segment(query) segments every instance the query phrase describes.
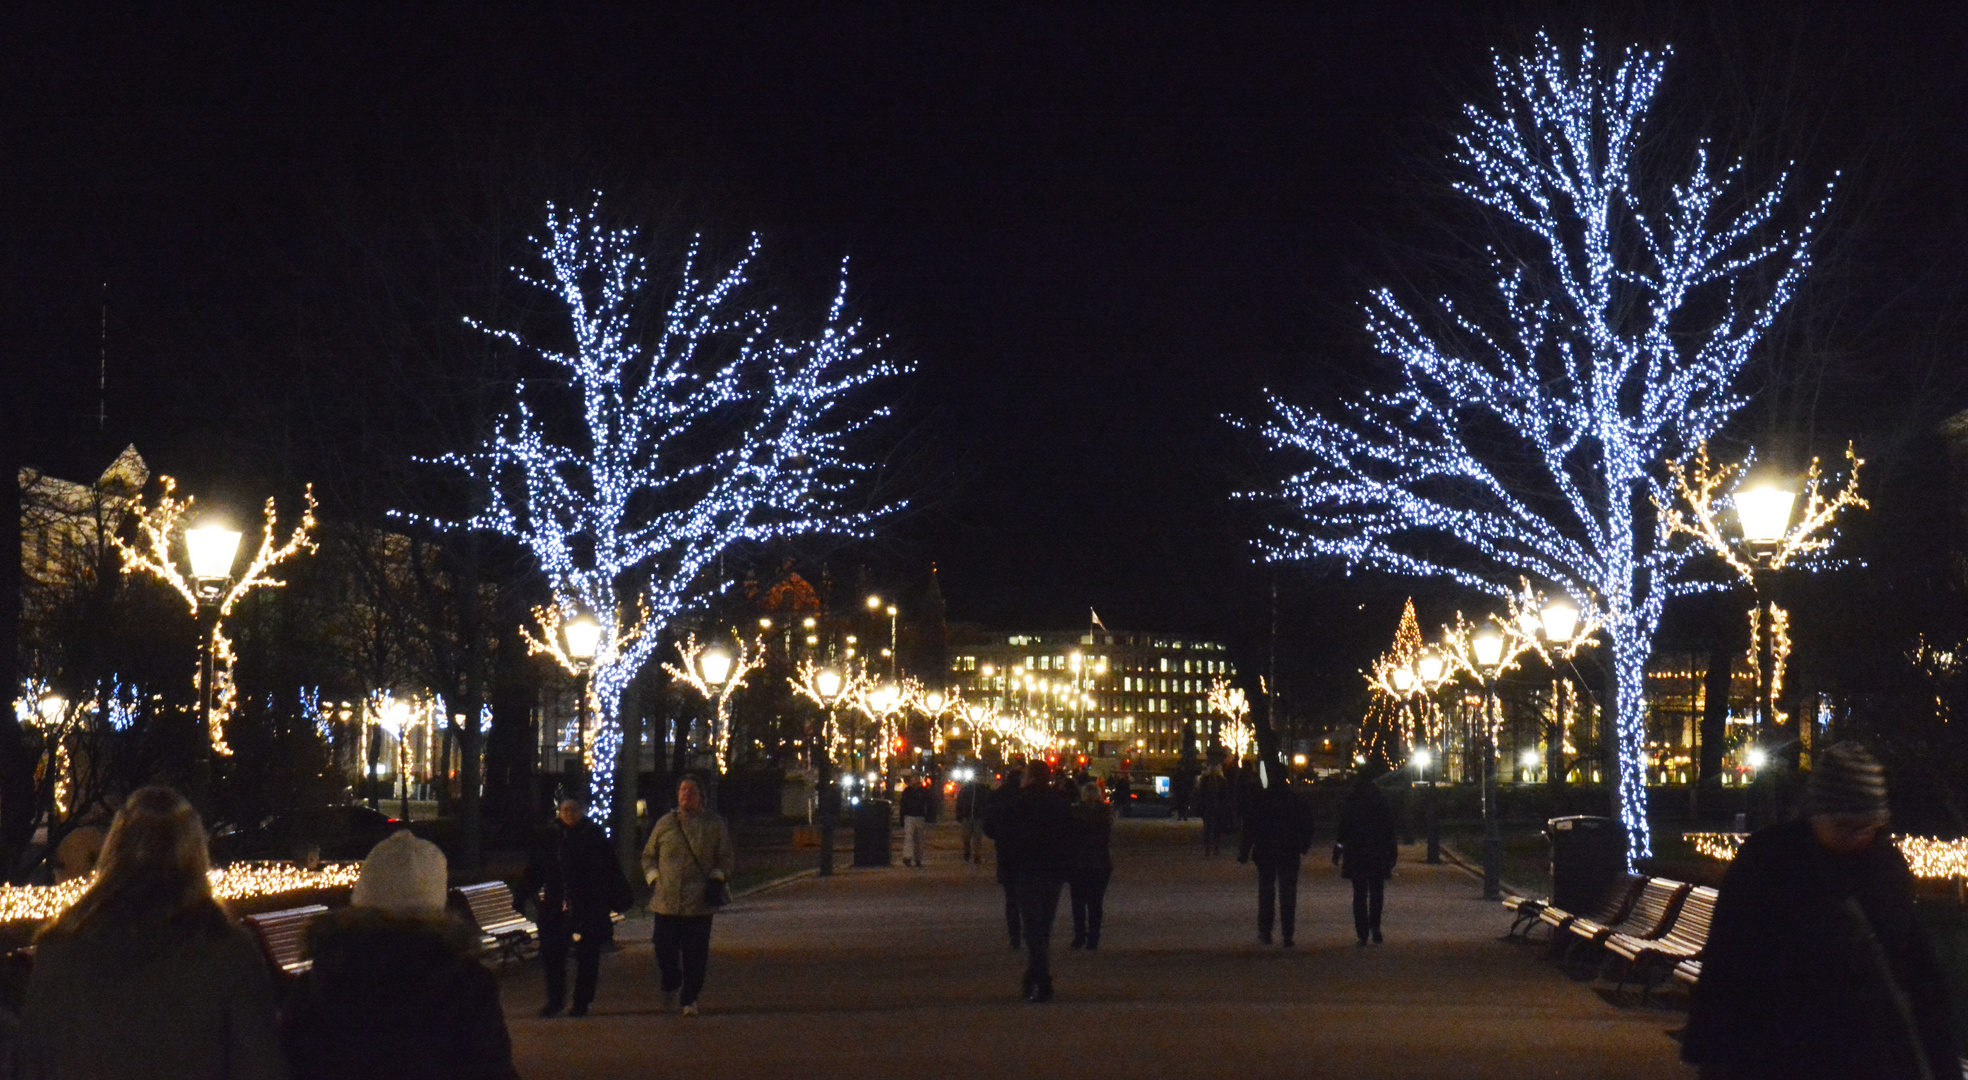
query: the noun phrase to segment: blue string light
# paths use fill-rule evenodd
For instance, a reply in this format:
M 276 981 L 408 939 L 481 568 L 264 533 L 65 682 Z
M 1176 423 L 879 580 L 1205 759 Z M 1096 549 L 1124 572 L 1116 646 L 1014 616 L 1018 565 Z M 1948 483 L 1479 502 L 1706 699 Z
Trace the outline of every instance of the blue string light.
M 569 313 L 572 349 L 543 348 L 502 329 L 486 331 L 538 355 L 561 372 L 555 381 L 519 385 L 515 404 L 479 450 L 438 459 L 464 471 L 486 495 L 483 508 L 462 525 L 513 537 L 536 558 L 551 587 L 561 621 L 592 614 L 604 629 L 589 671 L 596 722 L 589 763 L 594 799 L 608 804 L 622 738 L 617 712 L 622 694 L 678 617 L 728 587 L 718 557 L 735 547 L 822 533 L 865 536 L 873 522 L 903 505 L 857 502 L 856 489 L 873 467 L 850 456 L 852 437 L 889 412 L 856 391 L 908 369 L 872 355 L 857 321 L 847 318 L 845 267 L 822 326 L 809 337 L 782 333 L 778 310 L 744 298 L 759 239 L 722 276 L 700 276 L 701 244 L 693 240 L 655 326 L 640 325 L 650 290 L 635 230 L 603 225 L 598 197 L 584 212 L 549 205 L 539 273 L 518 270 L 520 278 L 552 295 Z M 582 436 L 561 443 L 528 400 L 536 392 L 562 394 L 578 407 Z
M 1810 265 L 1810 241 L 1830 194 L 1794 229 L 1775 223 L 1789 174 L 1760 194 L 1742 191 L 1740 162 L 1716 168 L 1702 142 L 1685 177 L 1664 188 L 1643 178 L 1638 144 L 1668 56 L 1630 47 L 1611 71 L 1597 60 L 1591 35 L 1570 55 L 1541 33 L 1528 56 L 1495 59 L 1498 101 L 1464 108 L 1468 126 L 1450 157 L 1463 171 L 1457 190 L 1518 228 L 1512 250 L 1489 249 L 1495 296 L 1479 305 L 1442 298 L 1433 308 L 1411 309 L 1382 288 L 1366 304 L 1367 328 L 1379 352 L 1397 367 L 1398 389 L 1362 393 L 1331 418 L 1273 397 L 1260 435 L 1299 469 L 1276 492 L 1295 514 L 1262 541 L 1269 560 L 1336 557 L 1349 565 L 1407 575 L 1444 577 L 1504 599 L 1524 574 L 1553 583 L 1603 620 L 1614 670 L 1619 803 L 1631 860 L 1651 854 L 1645 785 L 1644 670 L 1665 600 L 1704 587 L 1683 574 L 1690 546 L 1636 516 L 1636 508 L 1672 502 L 1663 466 L 1711 438 L 1744 403 L 1733 382 Z

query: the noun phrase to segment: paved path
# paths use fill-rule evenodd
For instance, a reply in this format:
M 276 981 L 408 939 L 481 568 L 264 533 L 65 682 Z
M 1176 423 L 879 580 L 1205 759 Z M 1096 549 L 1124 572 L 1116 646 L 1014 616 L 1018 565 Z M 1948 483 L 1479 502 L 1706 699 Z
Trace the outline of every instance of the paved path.
M 1122 822 L 1103 944 L 1096 955 L 1067 951 L 1071 923 L 1063 900 L 1055 946 L 1056 1002 L 1038 1007 L 1017 999 L 1022 954 L 1006 949 L 999 893 L 989 869 L 958 864 L 947 830 L 936 838 L 928 868 L 846 871 L 829 880 L 803 880 L 739 901 L 718 916 L 702 1017 L 660 1013 L 645 919 L 622 925 L 623 950 L 604 957 L 601 994 L 589 1019 L 538 1019 L 541 988 L 536 970 L 506 979 L 506 1006 L 521 1075 L 530 1079 L 622 1077 L 811 1077 L 944 1078 L 1050 1077 L 1196 1080 L 1282 1076 L 1689 1078 L 1665 1032 L 1682 1022 L 1672 1011 L 1611 1007 L 1592 987 L 1568 981 L 1535 949 L 1497 941 L 1508 919 L 1461 870 L 1406 861 L 1389 889 L 1385 947 L 1355 947 L 1348 887 L 1326 862 L 1309 860 L 1300 888 L 1298 948 L 1284 951 L 1255 942 L 1253 871 L 1228 857 L 1205 861 L 1192 823 Z

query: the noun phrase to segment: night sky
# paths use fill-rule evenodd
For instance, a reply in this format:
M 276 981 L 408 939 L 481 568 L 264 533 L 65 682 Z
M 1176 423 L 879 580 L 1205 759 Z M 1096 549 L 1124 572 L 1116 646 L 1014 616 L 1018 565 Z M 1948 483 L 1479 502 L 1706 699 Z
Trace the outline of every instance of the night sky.
M 389 396 L 392 367 L 438 352 L 515 262 L 544 202 L 598 189 L 668 242 L 701 230 L 723 251 L 757 229 L 773 287 L 791 307 L 820 304 L 847 256 L 855 308 L 918 373 L 898 397 L 891 481 L 916 507 L 855 557 L 896 579 L 919 582 L 934 561 L 953 619 L 1002 626 L 1079 625 L 1091 604 L 1110 626 L 1190 631 L 1235 641 L 1250 667 L 1262 643 L 1271 573 L 1252 567 L 1249 542 L 1263 514 L 1228 497 L 1272 474 L 1224 414 L 1252 414 L 1266 386 L 1325 401 L 1374 376 L 1357 306 L 1367 287 L 1442 281 L 1473 242 L 1441 161 L 1462 103 L 1483 91 L 1491 48 L 1515 49 L 1542 25 L 1566 37 L 1591 24 L 1606 44 L 1674 42 L 1664 129 L 1711 132 L 1761 167 L 1794 156 L 1802 185 L 1843 173 L 1821 277 L 1751 379 L 1759 395 L 1743 427 L 1807 431 L 1812 441 L 1862 435 L 1911 462 L 1933 418 L 1968 405 L 1958 377 L 1967 163 L 1960 5 L 1751 4 L 1607 5 L 1455 3 L 1102 7 L 812 4 L 802 12 L 731 5 L 534 5 L 523 15 L 490 4 L 329 16 L 282 4 L 220 20 L 35 14 L 15 8 L 0 25 L 5 396 L 26 460 L 79 477 L 130 441 L 192 489 L 255 498 L 320 479 L 330 512 L 368 513 L 375 493 L 331 480 L 368 460 L 442 449 Z M 1383 645 L 1405 586 L 1294 567 L 1279 574 L 1288 665 L 1343 673 Z M 96 422 L 106 282 L 107 420 Z

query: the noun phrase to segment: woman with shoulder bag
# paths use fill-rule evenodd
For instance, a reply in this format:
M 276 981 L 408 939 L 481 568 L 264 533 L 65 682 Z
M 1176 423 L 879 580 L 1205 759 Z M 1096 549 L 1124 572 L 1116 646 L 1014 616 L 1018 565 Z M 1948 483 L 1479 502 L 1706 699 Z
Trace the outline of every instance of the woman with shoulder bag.
M 721 817 L 705 808 L 702 792 L 696 780 L 685 778 L 678 786 L 677 808 L 655 822 L 641 859 L 645 880 L 653 887 L 649 908 L 654 917 L 654 948 L 661 975 L 665 1006 L 679 1002 L 684 1016 L 699 1015 L 697 1001 L 704 982 L 714 912 L 729 899 L 727 884 L 733 869 L 733 852 L 729 829 Z

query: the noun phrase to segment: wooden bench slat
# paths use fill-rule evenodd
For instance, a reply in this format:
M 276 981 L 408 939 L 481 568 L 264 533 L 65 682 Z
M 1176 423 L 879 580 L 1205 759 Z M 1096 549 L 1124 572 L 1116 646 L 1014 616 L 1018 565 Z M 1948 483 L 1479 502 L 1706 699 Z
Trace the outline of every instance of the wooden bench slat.
M 312 960 L 306 957 L 306 930 L 315 918 L 328 911 L 324 905 L 308 905 L 302 907 L 247 916 L 242 921 L 259 943 L 270 964 L 281 974 L 297 977 L 311 968 Z

